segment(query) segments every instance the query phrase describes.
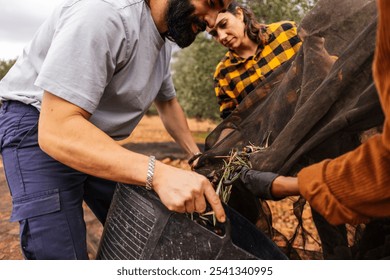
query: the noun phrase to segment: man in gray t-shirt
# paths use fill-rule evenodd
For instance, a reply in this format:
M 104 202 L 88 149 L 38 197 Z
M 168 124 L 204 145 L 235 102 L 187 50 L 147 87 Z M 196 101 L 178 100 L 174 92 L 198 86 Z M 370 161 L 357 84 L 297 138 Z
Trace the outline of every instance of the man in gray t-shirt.
M 87 259 L 85 228 L 82 212 L 82 201 L 85 200 L 100 220 L 104 223 L 116 182 L 143 185 L 154 190 L 168 209 L 179 212 L 204 212 L 208 201 L 220 222 L 225 221 L 225 213 L 218 197 L 209 181 L 203 175 L 169 166 L 150 157 L 132 152 L 119 145 L 118 141 L 129 136 L 148 108 L 154 102 L 165 126 L 172 136 L 189 155 L 198 154 L 199 150 L 191 135 L 183 112 L 176 99 L 170 72 L 171 47 L 166 39 L 174 41 L 182 48 L 192 43 L 197 33 L 214 24 L 217 13 L 228 5 L 229 0 L 68 0 L 58 7 L 39 29 L 14 66 L 0 84 L 0 98 L 3 103 L 0 114 L 0 145 L 7 179 L 13 200 L 12 220 L 20 223 L 22 249 L 26 259 Z

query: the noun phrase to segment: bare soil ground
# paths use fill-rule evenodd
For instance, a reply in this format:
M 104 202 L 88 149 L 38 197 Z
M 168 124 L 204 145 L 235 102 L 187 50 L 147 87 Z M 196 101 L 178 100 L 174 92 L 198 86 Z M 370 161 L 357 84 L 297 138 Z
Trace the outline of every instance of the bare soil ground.
M 185 169 L 190 169 L 186 162 L 186 156 L 164 129 L 160 119 L 155 116 L 146 116 L 141 121 L 139 125 L 130 137 L 126 141 L 126 145 L 129 149 L 146 154 L 154 154 L 160 160 L 168 164 Z M 2 164 L 0 161 L 0 260 L 18 260 L 23 259 L 19 244 L 19 228 L 18 223 L 11 223 L 9 220 L 11 209 L 11 199 L 5 179 Z M 279 231 L 289 238 L 293 235 L 297 222 L 292 212 L 292 203 L 295 198 L 291 198 L 276 202 L 269 203 L 273 216 L 273 226 Z M 84 212 L 87 229 L 87 234 L 88 252 L 91 259 L 95 258 L 103 228 L 92 213 L 87 206 L 84 206 Z M 204 137 L 217 125 L 209 121 L 199 121 L 191 119 L 189 121 L 190 129 L 193 133 L 195 139 L 200 146 L 204 143 Z M 310 238 L 305 246 L 306 249 L 320 252 L 320 247 L 314 239 L 319 240 L 317 232 L 311 218 L 310 208 L 306 205 L 303 217 L 305 229 L 315 238 Z M 296 244 L 296 247 L 303 248 L 303 244 Z

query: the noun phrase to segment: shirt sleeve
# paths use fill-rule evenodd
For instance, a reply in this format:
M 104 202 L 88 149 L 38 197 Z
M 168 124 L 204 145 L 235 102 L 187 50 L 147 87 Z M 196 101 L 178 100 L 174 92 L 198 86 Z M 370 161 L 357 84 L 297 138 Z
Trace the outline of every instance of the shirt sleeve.
M 373 67 L 374 73 L 374 79 L 379 95 L 385 118 L 383 133 L 370 139 L 355 150 L 333 160 L 327 160 L 303 169 L 298 174 L 298 182 L 301 194 L 306 198 L 308 202 L 332 224 L 350 223 L 355 224 L 368 221 L 368 217 L 390 217 L 390 103 L 390 45 L 387 40 L 390 36 L 390 18 L 383 15 L 390 13 L 390 1 L 378 0 L 379 21 L 377 31 L 377 36 L 375 56 Z
M 388 171 L 390 167 L 390 152 L 383 144 L 383 135 L 372 138 L 355 150 L 333 160 L 327 160 L 303 169 L 298 174 L 298 182 L 301 194 L 306 198 L 310 205 L 325 217 L 330 223 L 335 224 L 349 223 L 356 224 L 368 221 L 368 217 L 390 216 L 390 175 Z
M 119 13 L 109 4 L 103 1 L 78 1 L 70 6 L 64 8 L 57 23 L 53 39 L 37 79 L 35 85 L 84 109 L 90 113 L 94 112 L 107 85 L 114 74 L 116 65 L 126 58 L 126 40 L 124 27 Z

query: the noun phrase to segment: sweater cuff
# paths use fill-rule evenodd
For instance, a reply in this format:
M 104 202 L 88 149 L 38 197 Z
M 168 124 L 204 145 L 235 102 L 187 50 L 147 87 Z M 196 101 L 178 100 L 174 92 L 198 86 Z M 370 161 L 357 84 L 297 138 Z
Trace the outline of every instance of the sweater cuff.
M 301 194 L 317 212 L 318 212 L 331 224 L 335 225 L 347 223 L 356 224 L 367 222 L 368 218 L 360 215 L 340 203 L 331 191 L 326 181 L 325 177 L 327 166 L 331 160 L 325 160 L 321 162 L 302 169 L 298 174 L 298 182 L 299 190 Z

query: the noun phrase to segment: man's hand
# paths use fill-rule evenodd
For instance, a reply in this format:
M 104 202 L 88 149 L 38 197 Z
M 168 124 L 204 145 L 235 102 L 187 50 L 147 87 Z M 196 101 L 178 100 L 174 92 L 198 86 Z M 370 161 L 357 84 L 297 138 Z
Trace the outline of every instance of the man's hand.
M 191 170 L 194 170 L 196 167 L 199 159 L 202 155 L 201 151 L 196 153 L 191 156 L 191 158 L 189 158 L 188 162 L 189 166 L 190 164 Z
M 205 177 L 195 172 L 183 170 L 166 165 L 160 162 L 156 162 L 155 175 L 153 182 L 153 189 L 159 196 L 162 202 L 169 210 L 184 213 L 191 213 L 195 212 L 202 213 L 206 210 L 206 202 L 208 202 L 213 210 L 218 221 L 222 223 L 227 219 L 220 199 L 209 180 Z

